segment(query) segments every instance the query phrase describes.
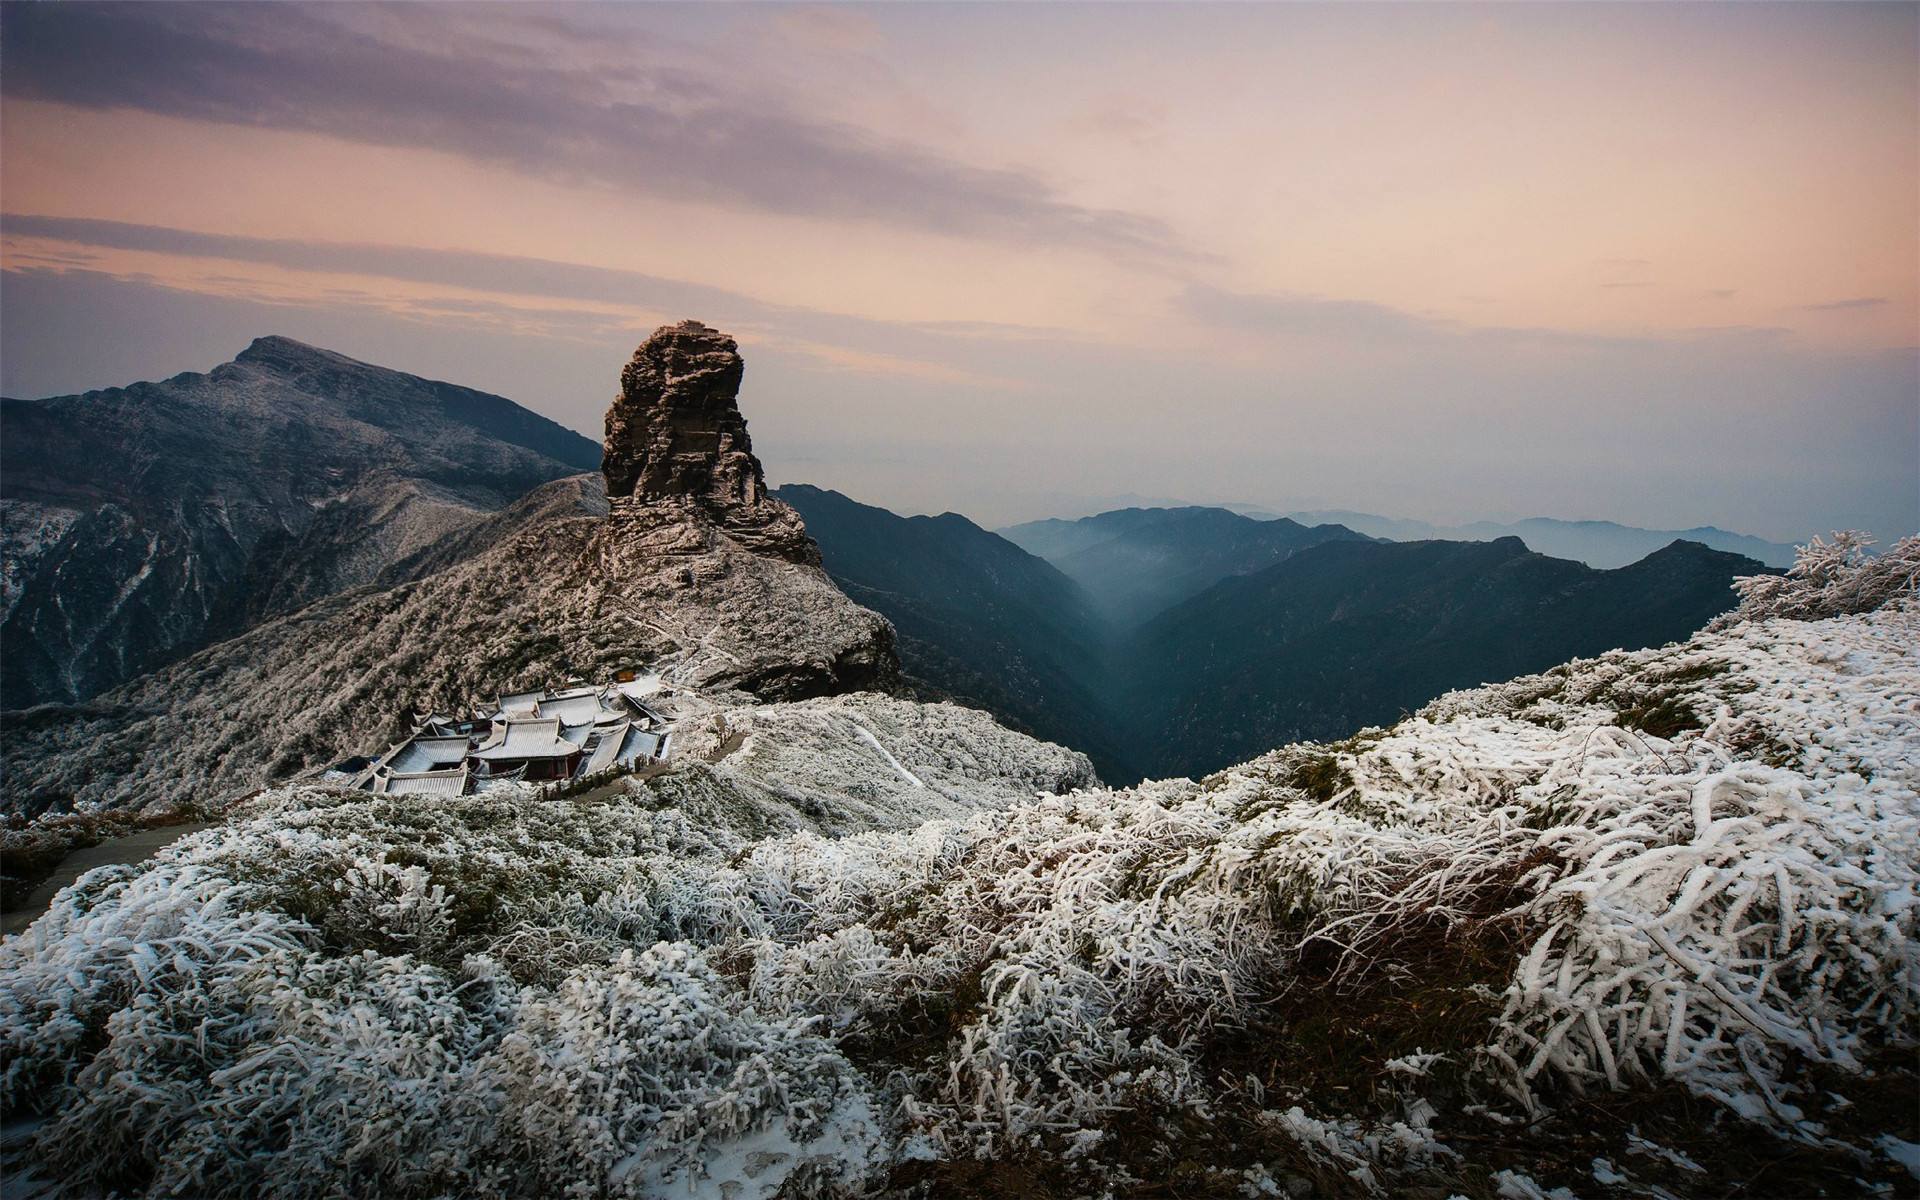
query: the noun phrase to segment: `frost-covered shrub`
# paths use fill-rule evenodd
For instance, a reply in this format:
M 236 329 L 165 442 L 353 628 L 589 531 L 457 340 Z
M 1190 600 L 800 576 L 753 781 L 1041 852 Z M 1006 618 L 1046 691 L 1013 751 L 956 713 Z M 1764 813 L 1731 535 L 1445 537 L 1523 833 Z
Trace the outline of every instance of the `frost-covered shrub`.
M 609 967 L 578 972 L 553 993 L 523 1003 L 512 1030 L 477 1072 L 498 1093 L 488 1101 L 501 1112 L 502 1137 L 519 1145 L 500 1155 L 521 1194 L 646 1197 L 663 1195 L 700 1181 L 772 1194 L 786 1178 L 849 1189 L 864 1180 L 881 1139 L 864 1081 L 811 1019 L 791 1016 L 763 1017 L 692 947 L 662 942 L 638 954 L 625 952 Z
M 317 1199 L 344 1194 L 427 1194 L 462 1179 L 461 1161 L 472 1149 L 444 1132 L 461 1125 L 453 1106 L 479 1082 L 466 1064 L 483 1043 L 488 1024 L 456 1000 L 454 980 L 414 961 L 369 953 L 334 959 L 282 953 L 175 993 L 143 994 L 109 1020 L 107 1044 L 75 1081 L 73 1103 L 60 1107 L 44 1136 L 51 1164 L 66 1178 L 108 1186 L 123 1180 L 144 1180 L 152 1194 L 251 1195 Z
M 469 954 L 489 951 L 499 939 L 522 929 L 562 925 L 591 940 L 613 931 L 630 943 L 647 944 L 663 935 L 658 913 L 671 906 L 663 896 L 685 865 L 737 850 L 743 843 L 725 828 L 695 829 L 680 812 L 631 805 L 582 807 L 569 802 L 536 802 L 487 796 L 431 805 L 331 788 L 303 788 L 270 795 L 241 809 L 245 822 L 228 828 L 240 834 L 200 844 L 199 856 L 255 886 L 260 902 L 313 924 L 337 950 L 413 953 L 454 968 Z
M 17 1112 L 74 1076 L 86 1065 L 85 1050 L 112 1016 L 140 997 L 154 999 L 247 971 L 256 961 L 295 949 L 309 941 L 311 930 L 276 913 L 262 910 L 250 890 L 212 869 L 189 864 L 163 871 L 111 866 L 97 869 L 57 896 L 49 911 L 23 933 L 0 942 L 0 1107 Z
M 1493 1050 L 1520 1085 L 1549 1072 L 1570 1084 L 1608 1086 L 1661 1077 L 1678 1079 L 1751 1119 L 1793 1125 L 1803 1116 L 1783 1095 L 1789 1058 L 1857 1069 L 1861 1046 L 1907 1030 L 1920 1010 L 1920 950 L 1915 895 L 1920 886 L 1920 816 L 1910 779 L 1869 782 L 1849 773 L 1815 786 L 1797 772 L 1755 764 L 1726 765 L 1698 744 L 1666 751 L 1691 760 L 1678 772 L 1652 755 L 1633 764 L 1612 759 L 1614 779 L 1596 778 L 1561 802 L 1558 827 L 1539 836 L 1570 863 L 1527 909 L 1533 924 L 1546 927 L 1521 962 Z
M 339 897 L 329 914 L 331 921 L 350 930 L 371 930 L 395 945 L 420 954 L 431 954 L 444 948 L 454 932 L 451 905 L 445 886 L 434 882 L 429 872 L 420 866 L 401 866 L 387 861 L 362 861 L 353 864 L 333 885 Z
M 1784 1093 L 1794 1060 L 1853 1069 L 1864 1044 L 1883 1047 L 1911 1036 L 1920 1002 L 1920 701 L 1915 694 L 1920 613 L 1898 604 L 1845 622 L 1745 624 L 1665 650 L 1613 655 L 1542 676 L 1443 698 L 1423 714 L 1459 730 L 1471 709 L 1501 711 L 1511 736 L 1560 747 L 1516 798 L 1535 810 L 1523 819 L 1521 848 L 1548 852 L 1560 866 L 1540 874 L 1535 898 L 1521 910 L 1535 934 L 1506 994 L 1506 1010 L 1488 1050 L 1518 1094 L 1531 1103 L 1540 1084 L 1611 1087 L 1654 1078 L 1675 1079 L 1753 1119 L 1793 1127 L 1802 1117 Z M 1669 740 L 1613 726 L 1619 696 L 1681 686 L 1703 726 Z M 1531 719 L 1543 705 L 1568 719 L 1556 730 Z M 1764 748 L 1769 762 L 1743 757 L 1742 748 Z
M 1260 1122 L 1300 1146 L 1311 1163 L 1333 1179 L 1353 1182 L 1370 1195 L 1387 1195 L 1380 1176 L 1388 1170 L 1421 1169 L 1456 1153 L 1436 1140 L 1430 1124 L 1434 1112 L 1430 1105 L 1419 1104 L 1407 1119 L 1381 1125 L 1355 1120 L 1317 1120 L 1297 1105 L 1283 1111 L 1262 1112 Z
M 1795 564 L 1783 575 L 1760 575 L 1735 579 L 1742 598 L 1739 606 L 1713 621 L 1709 629 L 1726 629 L 1740 622 L 1777 617 L 1810 620 L 1872 611 L 1902 596 L 1913 596 L 1920 587 L 1920 535 L 1903 538 L 1878 556 L 1869 552 L 1874 540 L 1860 531 L 1835 532 L 1831 543 L 1816 537 L 1797 550 Z

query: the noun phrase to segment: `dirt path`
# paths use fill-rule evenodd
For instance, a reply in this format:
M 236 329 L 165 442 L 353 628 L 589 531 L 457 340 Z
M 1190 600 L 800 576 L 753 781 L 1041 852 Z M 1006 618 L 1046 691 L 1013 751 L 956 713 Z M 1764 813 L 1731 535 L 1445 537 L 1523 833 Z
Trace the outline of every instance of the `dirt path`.
M 735 731 L 727 736 L 711 751 L 706 756 L 706 761 L 710 763 L 718 763 L 737 751 L 743 746 L 747 736 L 746 731 Z
M 0 925 L 7 936 L 22 931 L 47 910 L 55 894 L 87 871 L 102 865 L 139 863 L 185 835 L 211 827 L 204 822 L 156 827 L 73 851 L 66 856 L 52 875 L 31 892 L 19 908 L 5 912 Z
M 629 783 L 649 780 L 666 773 L 670 768 L 669 762 L 661 761 L 630 773 L 621 775 L 606 783 L 565 800 L 570 803 L 596 803 L 626 795 Z

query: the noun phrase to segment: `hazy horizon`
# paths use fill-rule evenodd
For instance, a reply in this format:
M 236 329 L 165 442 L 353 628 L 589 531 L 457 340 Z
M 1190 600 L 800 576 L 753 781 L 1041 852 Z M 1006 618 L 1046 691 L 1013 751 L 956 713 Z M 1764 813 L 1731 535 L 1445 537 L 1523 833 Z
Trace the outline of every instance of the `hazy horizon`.
M 1543 515 L 1677 530 L 1707 524 L 1783 542 L 1850 526 L 1890 539 L 1920 526 L 1920 10 L 1910 6 L 537 7 L 7 6 L 0 10 L 0 82 L 8 169 L 0 183 L 0 390 L 31 398 L 207 370 L 270 332 L 506 396 L 595 438 L 620 365 L 655 324 L 693 316 L 736 334 L 749 364 L 741 401 L 770 474 L 904 512 L 958 511 L 991 528 L 1126 494 L 1291 509 L 1342 508 L 1446 523 Z

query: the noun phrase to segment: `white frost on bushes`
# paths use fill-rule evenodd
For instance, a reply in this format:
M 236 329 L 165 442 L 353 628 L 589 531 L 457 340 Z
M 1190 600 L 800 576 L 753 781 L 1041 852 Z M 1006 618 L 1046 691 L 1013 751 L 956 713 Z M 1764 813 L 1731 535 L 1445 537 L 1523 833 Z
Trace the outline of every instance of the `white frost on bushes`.
M 1872 611 L 1920 587 L 1920 535 L 1903 538 L 1881 555 L 1871 554 L 1873 539 L 1857 530 L 1835 532 L 1831 543 L 1816 537 L 1797 551 L 1795 564 L 1784 574 L 1741 577 L 1734 582 L 1742 597 L 1740 604 L 1708 626 L 1712 629 L 1725 629 L 1739 622 L 1778 617 L 1807 620 Z
M 1382 1127 L 1354 1120 L 1321 1120 L 1308 1116 L 1301 1107 L 1295 1106 L 1283 1112 L 1266 1114 L 1266 1119 L 1296 1141 L 1316 1164 L 1349 1178 L 1369 1195 L 1388 1195 L 1379 1173 L 1383 1167 L 1401 1171 L 1426 1167 L 1442 1156 L 1455 1156 L 1455 1152 L 1436 1141 L 1427 1122 L 1396 1121 Z
M 1508 992 L 1502 1034 L 1490 1047 L 1524 1098 L 1542 1074 L 1579 1085 L 1672 1077 L 1756 1120 L 1795 1124 L 1802 1114 L 1783 1096 L 1781 1074 L 1788 1057 L 1856 1068 L 1858 1045 L 1910 1028 L 1920 1004 L 1920 948 L 1915 942 L 1920 866 L 1920 699 L 1915 698 L 1917 610 L 1908 602 L 1842 622 L 1748 624 L 1674 648 L 1601 658 L 1568 671 L 1442 699 L 1427 716 L 1504 708 L 1503 733 L 1518 745 L 1560 743 L 1546 770 L 1514 796 L 1525 811 L 1509 853 L 1553 859 L 1524 914 L 1538 933 Z M 1596 724 L 1608 704 L 1657 712 L 1659 701 L 1682 704 L 1703 727 L 1672 739 Z M 1417 720 L 1395 730 L 1395 739 L 1423 733 Z M 1592 721 L 1568 721 L 1569 706 L 1584 706 Z M 1561 730 L 1526 723 L 1545 712 Z M 1443 728 L 1459 729 L 1471 719 L 1455 715 Z
M 526 998 L 494 1054 L 480 1063 L 477 1073 L 497 1090 L 504 1137 L 532 1152 L 531 1179 L 515 1179 L 516 1189 L 551 1195 L 661 1195 L 676 1187 L 732 1196 L 772 1195 L 781 1183 L 819 1176 L 845 1183 L 861 1179 L 881 1140 L 862 1079 L 811 1019 L 789 1015 L 767 1017 L 737 1003 L 734 989 L 694 947 L 660 942 L 643 952 L 623 951 L 609 969 L 579 972 L 548 996 Z
M 1576 1200 L 1574 1192 L 1564 1187 L 1545 1189 L 1529 1176 L 1509 1169 L 1504 1169 L 1493 1173 L 1492 1180 L 1497 1186 L 1496 1195 L 1505 1200 Z
M 1356 1188 L 1392 1192 L 1395 1178 L 1448 1169 L 1421 1073 L 1454 1063 L 1524 1106 L 1552 1106 L 1570 1091 L 1675 1080 L 1742 1118 L 1812 1139 L 1795 1066 L 1814 1061 L 1842 1074 L 1912 1036 L 1920 1001 L 1920 607 L 1901 599 L 1865 615 L 1742 623 L 1660 650 L 1611 655 L 1437 701 L 1415 718 L 1332 747 L 1290 747 L 1207 779 L 1058 795 L 835 838 L 848 817 L 791 818 L 836 796 L 885 825 L 967 765 L 898 732 L 910 706 L 812 714 L 827 723 L 856 717 L 925 788 L 914 788 L 855 734 L 769 817 L 778 741 L 799 705 L 740 715 L 733 755 L 611 805 L 471 799 L 427 805 L 315 787 L 275 793 L 141 866 L 91 873 L 26 934 L 0 945 L 0 1101 L 47 1111 L 39 1162 L 85 1187 L 269 1195 L 855 1195 L 882 1186 L 896 1164 L 1032 1153 L 1085 1170 L 1093 1192 L 1121 1180 L 1161 1120 L 1235 1113 Z M 1336 979 L 1395 978 L 1409 933 L 1503 921 L 1524 948 L 1510 977 L 1490 979 L 1493 1016 L 1477 1043 L 1423 1048 L 1383 1068 L 1406 1103 L 1404 1119 L 1374 1124 L 1265 1102 L 1206 1065 L 1298 978 L 1307 944 L 1328 948 Z M 843 769 L 897 792 L 821 783 Z M 1514 1174 L 1515 1194 L 1553 1194 Z
M 833 835 L 879 829 L 906 829 L 932 818 L 960 818 L 979 810 L 1092 785 L 1096 779 L 1084 754 L 1005 729 L 985 712 L 951 704 L 918 704 L 868 692 L 796 702 L 711 709 L 691 708 L 676 728 L 676 759 L 687 764 L 705 764 L 657 786 L 684 807 L 703 789 L 760 835 L 803 829 Z

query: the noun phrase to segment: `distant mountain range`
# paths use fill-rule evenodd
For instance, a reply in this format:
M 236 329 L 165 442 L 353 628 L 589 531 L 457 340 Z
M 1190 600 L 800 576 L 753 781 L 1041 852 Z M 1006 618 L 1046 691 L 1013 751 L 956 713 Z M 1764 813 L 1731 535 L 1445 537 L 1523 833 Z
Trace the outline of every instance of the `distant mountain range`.
M 1651 530 L 1597 520 L 1573 521 L 1539 517 L 1507 523 L 1484 521 L 1455 526 L 1439 526 L 1427 522 L 1342 510 L 1322 510 L 1288 513 L 1290 520 L 1313 523 L 1334 522 L 1372 537 L 1395 541 L 1441 540 L 1490 541 L 1505 537 L 1519 537 L 1531 550 L 1604 569 L 1628 565 L 1676 541 L 1687 541 L 1757 560 L 1768 567 L 1785 568 L 1793 564 L 1795 547 L 1709 526 L 1680 530 Z
M 1126 509 L 1079 520 L 1036 521 L 993 536 L 957 516 L 902 518 L 815 488 L 780 491 L 803 513 L 835 581 L 900 627 L 904 667 L 961 697 L 1087 751 L 1108 781 L 1211 771 L 1288 741 L 1343 737 L 1366 725 L 1388 722 L 1444 692 L 1547 667 L 1576 655 L 1661 644 L 1688 636 L 1734 602 L 1731 579 L 1766 569 L 1757 561 L 1678 539 L 1625 567 L 1607 570 L 1534 552 L 1520 540 L 1382 542 L 1340 525 L 1253 519 L 1218 508 Z M 1070 720 L 1051 703 L 1027 703 L 1037 695 L 1073 697 Z M 1046 624 L 1024 614 L 1053 613 Z
M 1003 529 L 1000 535 L 1033 554 L 1046 559 L 1084 589 L 1096 611 L 1114 626 L 1130 627 L 1228 577 L 1265 569 L 1308 547 L 1332 540 L 1365 540 L 1354 531 L 1338 525 L 1322 524 L 1311 527 L 1287 519 L 1255 520 L 1220 508 L 1183 507 L 1175 508 L 1131 508 L 1099 514 L 1076 521 L 1046 520 Z
M 906 518 L 823 489 L 790 484 L 764 504 L 727 373 L 709 398 L 674 370 L 622 411 L 636 478 L 701 456 L 662 445 L 732 445 L 686 493 L 621 495 L 612 525 L 598 445 L 499 397 L 376 367 L 282 338 L 264 338 L 215 371 L 78 396 L 0 404 L 1 704 L 91 703 L 18 722 L 8 789 L 52 809 L 99 790 L 87 761 L 59 749 L 87 742 L 148 765 L 110 777 L 116 804 L 137 787 L 276 779 L 378 735 L 407 702 L 449 703 L 486 680 L 610 665 L 626 656 L 679 655 L 684 678 L 772 698 L 867 686 L 958 700 L 1087 753 L 1109 782 L 1211 770 L 1293 739 L 1337 737 L 1395 717 L 1440 693 L 1616 647 L 1635 648 L 1685 636 L 1732 603 L 1731 579 L 1763 570 L 1762 562 L 1680 539 L 1599 523 L 1521 522 L 1526 534 L 1395 542 L 1418 527 L 1350 513 L 1262 519 L 1210 507 L 1131 508 L 990 532 L 955 514 Z M 199 756 L 238 713 L 264 731 L 252 758 L 190 765 L 171 752 L 184 713 L 196 732 L 180 744 Z M 1631 565 L 1605 570 L 1545 552 L 1572 539 L 1584 560 L 1631 554 Z M 733 363 L 732 342 L 701 325 L 655 335 L 709 341 Z M 814 541 L 831 584 L 811 565 Z
M 996 531 L 1042 557 L 1054 558 L 1063 544 L 1087 544 L 1094 531 L 1082 527 L 1081 515 L 1093 512 L 1092 520 L 1128 510 L 1222 510 L 1263 523 L 1286 519 L 1308 526 L 1335 524 L 1372 538 L 1394 541 L 1442 540 L 1486 541 L 1517 535 L 1537 552 L 1605 569 L 1629 564 L 1679 539 L 1754 558 L 1771 568 L 1791 567 L 1797 547 L 1711 526 L 1676 529 L 1647 529 L 1604 520 L 1566 520 L 1541 516 L 1511 521 L 1482 520 L 1456 524 L 1443 524 L 1345 509 L 1313 509 L 1282 511 L 1270 505 L 1250 503 L 1197 504 L 1189 500 L 1116 497 L 1101 510 L 1085 497 L 1061 497 L 1057 511 L 1067 515 L 1000 528 Z
M 0 707 L 83 699 L 317 599 L 375 579 L 501 510 L 542 483 L 598 467 L 600 445 L 499 396 L 369 365 L 281 337 L 265 337 L 209 373 L 43 400 L 0 400 Z

